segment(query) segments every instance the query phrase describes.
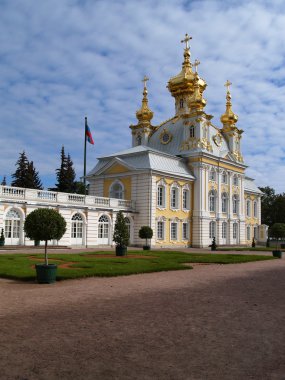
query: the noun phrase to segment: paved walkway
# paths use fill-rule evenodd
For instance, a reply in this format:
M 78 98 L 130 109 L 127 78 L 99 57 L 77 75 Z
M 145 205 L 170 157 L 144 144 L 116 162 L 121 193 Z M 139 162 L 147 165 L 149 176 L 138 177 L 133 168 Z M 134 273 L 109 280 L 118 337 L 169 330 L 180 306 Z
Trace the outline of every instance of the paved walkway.
M 284 340 L 285 332 L 285 311 L 284 300 L 285 278 L 285 260 L 269 261 L 230 265 L 194 265 L 194 270 L 165 272 L 112 278 L 92 278 L 59 282 L 53 285 L 43 285 L 16 282 L 9 280 L 0 280 L 1 353 L 0 358 L 0 380 L 102 379 L 141 379 L 240 380 L 248 379 L 265 380 L 285 380 Z

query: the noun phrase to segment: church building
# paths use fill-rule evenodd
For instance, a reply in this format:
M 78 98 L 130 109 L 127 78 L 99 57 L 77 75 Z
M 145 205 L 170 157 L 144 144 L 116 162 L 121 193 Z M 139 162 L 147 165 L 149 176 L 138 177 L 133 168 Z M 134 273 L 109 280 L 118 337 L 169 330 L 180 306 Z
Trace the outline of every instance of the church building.
M 243 130 L 237 126 L 238 117 L 232 110 L 230 82 L 226 82 L 225 111 L 220 118 L 221 123 L 218 127 L 211 122 L 213 116 L 206 113 L 204 93 L 207 83 L 198 74 L 199 60 L 191 62 L 189 42 L 191 38 L 186 33 L 184 41 L 184 58 L 180 72 L 169 80 L 167 87 L 174 100 L 174 116 L 158 125 L 152 125 L 153 114 L 148 103 L 147 76 L 144 80 L 142 104 L 136 113 L 137 123 L 130 126 L 132 147 L 123 151 L 99 158 L 96 166 L 88 173 L 89 191 L 88 196 L 0 186 L 0 227 L 2 222 L 6 238 L 6 244 L 34 244 L 24 236 L 23 225 L 26 215 L 35 209 L 41 207 L 55 208 L 63 215 L 67 222 L 67 231 L 61 240 L 52 244 L 79 246 L 91 246 L 112 245 L 112 235 L 117 212 L 123 209 L 130 234 L 130 245 L 141 245 L 145 243 L 137 236 L 141 226 L 146 225 L 151 227 L 154 233 L 151 243 L 153 247 L 208 247 L 214 237 L 218 246 L 227 245 L 250 245 L 253 238 L 257 241 L 266 241 L 265 227 L 261 225 L 261 192 L 252 179 L 246 176 L 245 172 L 247 167 L 244 162 L 241 147 Z

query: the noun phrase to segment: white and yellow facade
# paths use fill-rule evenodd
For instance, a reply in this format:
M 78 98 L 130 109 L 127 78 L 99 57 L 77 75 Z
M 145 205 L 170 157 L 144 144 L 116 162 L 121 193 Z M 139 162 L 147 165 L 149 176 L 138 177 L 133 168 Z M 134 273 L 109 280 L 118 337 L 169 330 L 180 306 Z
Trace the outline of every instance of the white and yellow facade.
M 170 79 L 167 86 L 175 101 L 175 115 L 159 125 L 152 125 L 153 112 L 149 108 L 146 82 L 149 78 L 144 78 L 143 98 L 141 108 L 136 112 L 137 124 L 131 126 L 132 148 L 99 159 L 97 164 L 87 177 L 90 185 L 88 196 L 47 192 L 26 189 L 0 188 L 0 215 L 7 236 L 14 227 L 11 217 L 14 209 L 18 213 L 19 229 L 21 234 L 23 220 L 31 210 L 37 207 L 55 207 L 67 219 L 68 229 L 60 244 L 93 246 L 112 244 L 112 235 L 115 218 L 118 210 L 122 209 L 126 216 L 130 231 L 130 244 L 135 245 L 143 245 L 137 234 L 141 226 L 149 225 L 155 233 L 150 244 L 157 247 L 207 247 L 215 236 L 218 245 L 251 245 L 252 239 L 266 241 L 266 231 L 261 225 L 261 193 L 252 179 L 247 177 L 245 173 L 247 167 L 244 162 L 241 150 L 242 130 L 237 127 L 238 116 L 232 111 L 230 88 L 231 83 L 227 80 L 226 105 L 225 113 L 220 117 L 221 125 L 217 126 L 212 123 L 213 116 L 205 112 L 206 101 L 203 95 L 207 85 L 198 73 L 199 60 L 191 63 L 190 57 L 189 38 L 187 34 L 185 40 L 184 59 L 180 73 Z M 23 235 L 18 239 L 21 244 L 30 244 Z M 75 237 L 79 230 L 79 238 Z

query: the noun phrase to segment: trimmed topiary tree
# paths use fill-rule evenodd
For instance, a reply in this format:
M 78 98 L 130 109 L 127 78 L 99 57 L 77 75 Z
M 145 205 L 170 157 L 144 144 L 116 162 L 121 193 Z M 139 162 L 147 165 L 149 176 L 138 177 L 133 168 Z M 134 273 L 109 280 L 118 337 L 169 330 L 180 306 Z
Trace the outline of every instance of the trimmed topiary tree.
M 48 265 L 48 259 L 47 250 L 48 240 L 59 240 L 64 234 L 66 230 L 66 222 L 64 218 L 57 211 L 52 209 L 43 208 L 41 209 L 37 209 L 31 212 L 27 217 L 24 224 L 24 229 L 26 236 L 32 240 L 39 241 L 45 241 L 45 265 Z
M 270 237 L 271 237 L 277 240 L 276 247 L 276 251 L 279 251 L 279 240 L 285 238 L 285 224 L 283 223 L 275 223 L 271 228 L 270 226 L 269 233 Z M 281 252 L 280 250 L 280 254 L 281 256 Z
M 122 211 L 117 212 L 116 220 L 114 229 L 113 240 L 116 244 L 116 253 L 118 256 L 122 256 L 126 254 L 128 243 L 129 245 L 129 235 L 128 228 L 125 221 L 125 218 Z
M 148 239 L 151 239 L 153 236 L 153 231 L 151 227 L 147 226 L 142 226 L 139 231 L 139 237 L 142 239 L 146 239 L 146 245 L 142 247 L 144 248 L 142 249 L 150 249 L 150 245 L 148 243 Z

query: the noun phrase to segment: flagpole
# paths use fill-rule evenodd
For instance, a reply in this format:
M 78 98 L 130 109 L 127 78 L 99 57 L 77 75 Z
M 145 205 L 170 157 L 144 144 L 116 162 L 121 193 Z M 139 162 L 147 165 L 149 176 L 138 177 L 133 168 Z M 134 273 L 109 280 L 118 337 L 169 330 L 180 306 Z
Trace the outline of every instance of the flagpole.
M 84 139 L 84 183 L 83 181 L 84 185 L 84 194 L 86 197 L 86 139 L 87 141 L 86 137 L 87 123 L 87 117 L 85 117 L 85 122 Z

